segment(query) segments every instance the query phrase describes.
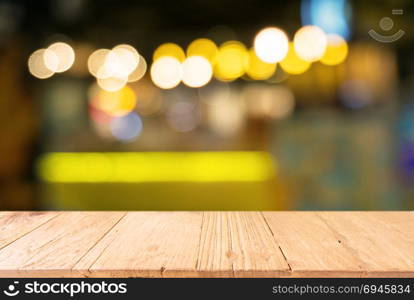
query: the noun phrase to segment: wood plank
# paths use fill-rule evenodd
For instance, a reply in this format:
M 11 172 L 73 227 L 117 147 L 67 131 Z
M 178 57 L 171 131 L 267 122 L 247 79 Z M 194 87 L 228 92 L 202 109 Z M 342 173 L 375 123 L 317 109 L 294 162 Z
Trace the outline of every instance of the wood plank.
M 45 223 L 57 216 L 60 213 L 56 212 L 18 212 L 6 211 L 4 212 L 0 212 L 0 249 L 1 249 Z
M 318 214 L 326 221 L 326 224 L 340 236 L 342 244 L 348 248 L 357 258 L 363 262 L 362 266 L 364 272 L 364 276 L 387 277 L 394 277 L 405 276 L 414 277 L 414 216 L 412 212 L 322 212 Z
M 44 277 L 64 277 L 71 276 L 71 269 L 122 217 L 126 213 L 116 212 L 64 212 L 36 229 L 0 250 L 0 277 L 19 277 L 23 276 Z
M 340 240 L 344 237 L 339 234 L 327 225 L 316 212 L 262 212 L 265 218 L 284 254 L 292 270 L 292 276 L 297 277 L 301 276 L 310 277 L 322 277 L 331 276 L 338 277 L 361 276 L 363 262 Z
M 202 276 L 213 277 L 249 277 L 253 276 L 258 277 L 289 276 L 289 267 L 285 260 L 262 215 L 258 212 L 205 212 L 202 229 L 202 235 L 200 241 L 200 248 L 197 269 L 198 273 Z
M 414 277 L 414 212 L 203 212 L 64 212 L 58 213 L 2 212 L 0 216 L 0 277 L 65 277 L 69 276 L 108 277 L 278 277 L 292 276 L 297 277 L 358 277 L 363 276 Z
M 74 272 L 80 272 L 89 277 L 115 276 L 120 277 L 183 277 L 193 274 L 197 263 L 197 256 L 201 230 L 202 212 L 129 212 L 92 250 L 80 260 L 74 268 Z

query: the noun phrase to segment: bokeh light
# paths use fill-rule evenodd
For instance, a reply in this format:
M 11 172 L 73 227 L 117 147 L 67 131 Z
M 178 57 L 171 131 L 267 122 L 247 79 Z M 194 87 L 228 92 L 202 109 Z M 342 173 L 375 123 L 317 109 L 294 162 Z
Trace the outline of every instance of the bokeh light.
M 228 98 L 222 96 L 221 92 L 216 94 L 216 98 L 212 98 L 210 101 L 211 105 L 208 106 L 207 117 L 208 115 L 208 123 L 210 127 L 214 132 L 220 136 L 227 137 L 236 134 L 242 129 L 245 123 L 245 106 L 242 102 L 237 92 L 231 92 Z
M 166 56 L 168 57 L 162 57 L 158 59 L 152 64 L 150 74 L 151 72 L 151 78 L 154 84 L 163 89 L 170 89 L 176 87 L 180 83 L 182 76 L 182 67 L 180 62 L 176 58 Z
M 125 142 L 129 142 L 135 140 L 141 133 L 143 127 L 141 119 L 137 114 L 133 112 L 129 114 L 121 117 L 115 118 L 111 121 L 110 125 L 111 131 L 114 137 L 119 140 Z
M 109 92 L 113 92 L 117 91 L 121 89 L 125 86 L 127 82 L 127 78 L 119 77 L 107 77 L 103 78 L 97 78 L 97 84 L 103 89 Z
M 243 92 L 243 96 L 247 106 L 250 115 L 257 118 L 282 119 L 288 117 L 293 111 L 295 103 L 294 96 L 290 89 L 282 85 L 274 85 L 254 84 L 246 87 Z
M 254 42 L 254 48 L 256 53 L 259 58 L 265 62 L 270 63 L 275 63 L 281 61 L 286 55 L 288 51 L 288 39 L 285 33 L 281 29 L 273 27 L 262 29 L 256 36 Z
M 49 49 L 45 49 L 43 56 L 45 66 L 51 71 L 55 73 L 58 68 L 59 62 L 59 60 L 57 56 L 53 51 Z
M 135 48 L 129 45 L 125 44 L 121 44 L 114 47 L 108 55 L 106 60 L 106 64 L 108 64 L 112 67 L 109 68 L 114 70 L 112 75 L 116 75 L 119 77 L 126 77 L 130 75 L 135 69 L 138 66 L 140 57 L 138 53 Z
M 54 53 L 57 59 L 57 66 L 52 70 L 55 72 L 60 73 L 66 71 L 71 68 L 75 60 L 75 53 L 72 47 L 69 45 L 60 41 L 49 46 L 48 49 Z
M 279 63 L 282 69 L 286 72 L 290 74 L 294 74 L 295 75 L 303 73 L 308 70 L 311 65 L 311 63 L 300 58 L 297 54 L 295 50 L 294 46 L 292 42 L 290 42 L 289 45 L 289 50 L 287 56 Z
M 189 132 L 197 128 L 199 124 L 200 120 L 200 113 L 197 104 L 187 101 L 179 101 L 174 103 L 167 112 L 167 121 L 170 127 L 176 131 L 181 132 Z
M 245 65 L 246 74 L 252 79 L 257 80 L 265 80 L 271 77 L 274 73 L 276 69 L 276 63 L 267 63 L 258 58 L 253 48 L 248 53 L 248 54 Z
M 109 49 L 99 49 L 95 51 L 89 56 L 87 64 L 88 64 L 88 69 L 91 74 L 96 77 L 98 77 L 98 73 L 103 65 L 105 64 L 106 58 L 110 51 Z
M 121 89 L 117 91 L 113 92 L 109 92 L 104 90 L 99 89 L 96 94 L 91 97 L 90 100 L 92 106 L 99 109 L 112 116 L 122 116 L 127 114 L 131 112 L 135 108 L 136 104 L 136 97 L 135 92 L 128 86 L 126 86 Z
M 294 47 L 296 52 L 299 57 L 306 61 L 313 62 L 319 60 L 324 54 L 326 50 L 327 44 L 327 39 L 326 35 L 323 30 L 316 26 L 309 25 L 301 28 L 297 31 L 294 37 Z
M 215 80 L 216 81 L 213 81 L 209 84 L 197 90 L 198 94 L 200 100 L 206 104 L 209 105 L 219 104 L 221 102 L 217 102 L 216 99 L 221 99 L 225 100 L 230 98 L 231 94 L 231 88 L 229 83 Z
M 134 71 L 128 75 L 128 82 L 135 82 L 139 80 L 145 75 L 147 68 L 147 63 L 144 58 L 144 57 L 140 55 L 138 64 Z
M 211 80 L 212 76 L 212 67 L 209 61 L 205 58 L 201 56 L 191 56 L 184 61 L 182 65 L 182 77 L 183 83 L 190 87 L 200 87 L 205 85 Z
M 216 57 L 216 63 L 214 67 L 214 74 L 217 79 L 224 81 L 231 81 L 237 79 L 245 73 L 245 69 L 244 67 L 247 55 L 248 55 L 246 47 L 242 43 L 235 41 L 229 41 L 220 46 L 219 50 Z
M 326 51 L 324 55 L 320 60 L 323 64 L 327 65 L 331 65 L 331 66 L 340 64 L 341 63 L 346 59 L 348 52 L 348 47 L 347 43 L 341 36 L 334 34 L 329 34 L 328 36 L 327 34 L 327 39 L 328 43 Z
M 185 59 L 185 54 L 182 48 L 178 45 L 174 43 L 167 43 L 160 45 L 155 51 L 153 55 L 153 62 L 154 62 L 163 57 L 173 57 L 179 61 L 179 62 L 183 62 Z
M 29 72 L 34 76 L 40 79 L 45 79 L 51 77 L 55 72 L 48 67 L 45 62 L 45 56 L 48 57 L 48 56 L 53 57 L 54 55 L 56 59 L 55 62 L 56 62 L 55 67 L 56 69 L 57 63 L 57 59 L 54 53 L 51 51 L 47 49 L 39 49 L 31 54 L 28 60 L 28 64 Z
M 214 42 L 209 39 L 203 38 L 202 38 L 194 40 L 188 47 L 187 50 L 187 57 L 194 56 L 201 56 L 207 59 L 211 64 L 215 64 L 215 59 L 218 51 L 218 47 L 217 46 Z
M 140 116 L 145 116 L 152 115 L 158 113 L 162 109 L 163 105 L 163 93 L 146 78 L 143 79 L 135 83 L 131 84 L 131 88 L 136 92 L 136 110 Z

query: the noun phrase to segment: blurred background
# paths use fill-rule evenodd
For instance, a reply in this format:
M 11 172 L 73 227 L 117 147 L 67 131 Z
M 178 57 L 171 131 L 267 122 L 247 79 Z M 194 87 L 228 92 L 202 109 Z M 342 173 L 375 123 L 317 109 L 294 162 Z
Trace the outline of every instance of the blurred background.
M 65 0 L 35 1 L 0 0 L 0 210 L 59 209 L 88 210 L 414 210 L 414 44 L 414 2 L 407 0 L 382 1 L 320 0 L 285 1 L 267 0 L 226 1 L 222 0 L 165 1 Z

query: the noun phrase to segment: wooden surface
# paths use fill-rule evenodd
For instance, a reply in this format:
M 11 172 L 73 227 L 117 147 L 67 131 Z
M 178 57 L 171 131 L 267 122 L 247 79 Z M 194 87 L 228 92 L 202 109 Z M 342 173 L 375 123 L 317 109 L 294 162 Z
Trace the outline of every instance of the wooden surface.
M 223 277 L 414 277 L 414 212 L 0 212 L 0 277 Z

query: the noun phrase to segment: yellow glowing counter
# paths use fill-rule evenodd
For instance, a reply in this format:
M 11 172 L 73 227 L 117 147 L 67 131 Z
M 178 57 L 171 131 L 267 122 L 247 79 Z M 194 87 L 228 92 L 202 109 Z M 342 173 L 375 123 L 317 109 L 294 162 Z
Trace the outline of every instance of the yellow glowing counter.
M 264 210 L 285 208 L 277 191 L 276 164 L 270 153 L 255 151 L 215 151 L 213 152 L 120 152 L 100 153 L 96 152 L 50 153 L 43 155 L 39 160 L 37 166 L 38 175 L 45 184 L 42 191 L 45 206 L 62 209 L 119 209 L 142 210 L 146 209 L 169 210 L 218 210 L 223 209 L 256 210 Z

